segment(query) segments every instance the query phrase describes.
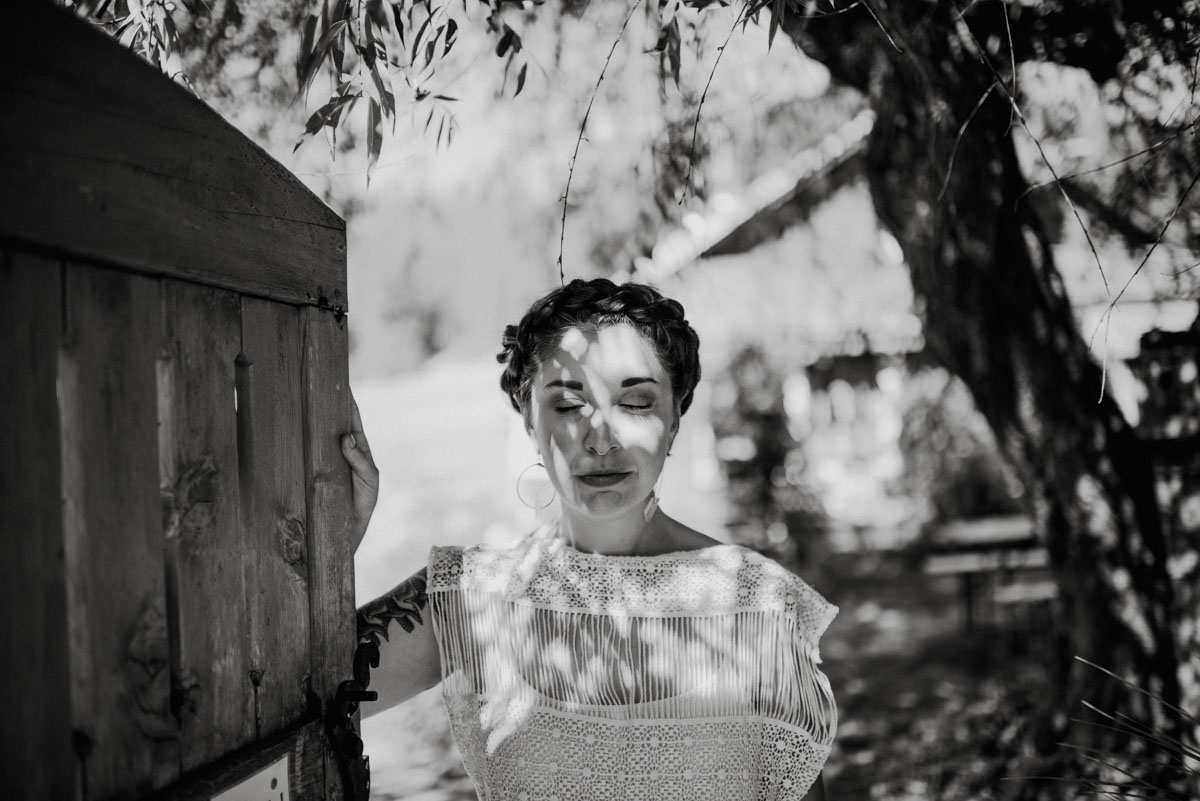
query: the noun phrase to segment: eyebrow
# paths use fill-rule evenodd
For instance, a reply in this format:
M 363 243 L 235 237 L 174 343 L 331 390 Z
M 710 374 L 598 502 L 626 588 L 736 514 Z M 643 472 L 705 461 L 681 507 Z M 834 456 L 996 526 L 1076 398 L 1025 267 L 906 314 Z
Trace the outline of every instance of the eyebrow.
M 571 380 L 554 379 L 545 384 L 546 389 L 558 387 L 575 390 L 582 390 L 583 386 L 582 382 Z M 657 380 L 651 377 L 632 377 L 624 379 L 621 383 L 621 387 L 625 388 L 646 383 L 659 384 Z

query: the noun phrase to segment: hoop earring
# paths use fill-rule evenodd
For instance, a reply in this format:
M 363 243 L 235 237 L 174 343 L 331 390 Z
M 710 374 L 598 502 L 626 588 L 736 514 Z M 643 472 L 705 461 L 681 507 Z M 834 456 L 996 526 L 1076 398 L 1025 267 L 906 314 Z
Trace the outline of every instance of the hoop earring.
M 546 471 L 545 466 L 541 463 L 534 463 L 525 468 L 517 477 L 516 486 L 516 491 L 519 501 L 528 508 L 535 510 L 542 510 L 549 506 L 554 500 L 556 496 L 556 491 L 549 480 L 548 471 L 546 473 L 546 479 L 543 486 L 534 489 L 533 496 L 534 504 L 527 500 L 522 490 L 522 482 L 529 470 L 539 467 Z M 538 503 L 545 494 L 549 487 L 549 495 L 544 502 Z M 534 485 L 534 480 L 530 479 L 527 485 Z

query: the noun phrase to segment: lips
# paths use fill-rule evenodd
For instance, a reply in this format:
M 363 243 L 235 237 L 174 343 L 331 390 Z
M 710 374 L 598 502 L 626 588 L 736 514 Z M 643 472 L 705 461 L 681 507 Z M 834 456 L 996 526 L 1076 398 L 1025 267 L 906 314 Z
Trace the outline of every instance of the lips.
M 586 485 L 597 488 L 610 487 L 618 484 L 633 473 L 627 472 L 597 472 L 587 474 L 579 475 L 578 480 Z

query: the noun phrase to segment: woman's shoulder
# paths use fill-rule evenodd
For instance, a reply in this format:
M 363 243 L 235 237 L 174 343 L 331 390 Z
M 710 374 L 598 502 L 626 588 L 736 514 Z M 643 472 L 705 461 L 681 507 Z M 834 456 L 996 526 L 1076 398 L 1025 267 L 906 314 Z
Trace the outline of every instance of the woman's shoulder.
M 814 643 L 818 641 L 840 610 L 793 570 L 758 550 L 739 544 L 724 544 L 698 533 L 696 549 L 716 572 L 728 574 L 735 585 L 738 597 L 758 607 L 779 610 L 796 625 L 800 632 Z
M 515 571 L 519 565 L 528 560 L 531 551 L 543 551 L 550 540 L 546 527 L 541 527 L 515 539 L 502 542 L 488 542 L 471 545 L 435 545 L 431 548 L 428 563 L 428 571 L 431 590 L 457 584 L 460 578 L 468 572 L 473 576 L 482 575 L 496 581 L 501 581 Z

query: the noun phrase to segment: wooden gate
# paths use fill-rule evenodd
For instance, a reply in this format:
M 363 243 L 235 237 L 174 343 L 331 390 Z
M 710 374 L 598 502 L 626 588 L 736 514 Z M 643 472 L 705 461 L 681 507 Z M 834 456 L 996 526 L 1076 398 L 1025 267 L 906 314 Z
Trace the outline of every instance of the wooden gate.
M 0 631 L 0 686 L 4 691 L 0 781 L 5 798 L 96 800 L 148 796 L 209 799 L 265 768 L 254 798 L 343 798 L 342 781 L 322 715 L 351 671 L 354 611 L 348 474 L 337 445 L 348 421 L 344 222 L 281 167 L 199 101 L 90 25 L 45 3 L 21 2 L 8 9 L 0 37 L 0 372 L 4 384 L 0 417 Z

